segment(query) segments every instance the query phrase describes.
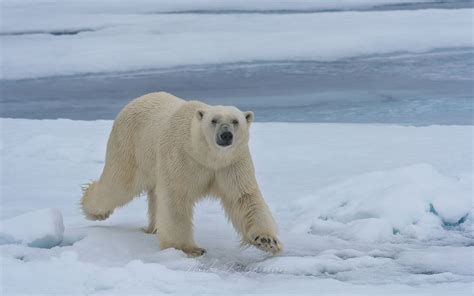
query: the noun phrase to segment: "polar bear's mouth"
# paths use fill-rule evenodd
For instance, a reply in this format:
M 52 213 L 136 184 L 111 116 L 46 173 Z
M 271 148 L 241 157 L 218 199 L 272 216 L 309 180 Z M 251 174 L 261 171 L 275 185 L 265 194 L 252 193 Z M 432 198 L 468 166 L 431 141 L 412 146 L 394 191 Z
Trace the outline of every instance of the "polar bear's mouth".
M 225 132 L 218 134 L 216 138 L 216 143 L 220 146 L 226 147 L 231 145 L 233 141 L 233 136 L 232 132 L 228 131 L 225 131 Z

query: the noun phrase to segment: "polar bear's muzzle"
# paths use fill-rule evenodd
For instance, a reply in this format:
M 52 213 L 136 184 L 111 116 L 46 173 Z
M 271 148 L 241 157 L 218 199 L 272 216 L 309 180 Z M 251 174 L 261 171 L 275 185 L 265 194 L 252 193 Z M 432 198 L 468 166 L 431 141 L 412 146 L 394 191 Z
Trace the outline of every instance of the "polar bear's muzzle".
M 219 135 L 217 141 L 216 141 L 218 145 L 223 146 L 228 146 L 232 144 L 233 136 L 233 135 L 231 132 L 227 131 Z
M 218 130 L 218 132 L 216 138 L 216 142 L 219 146 L 223 146 L 223 147 L 232 145 L 233 139 L 233 134 L 231 130 L 228 125 L 222 124 Z

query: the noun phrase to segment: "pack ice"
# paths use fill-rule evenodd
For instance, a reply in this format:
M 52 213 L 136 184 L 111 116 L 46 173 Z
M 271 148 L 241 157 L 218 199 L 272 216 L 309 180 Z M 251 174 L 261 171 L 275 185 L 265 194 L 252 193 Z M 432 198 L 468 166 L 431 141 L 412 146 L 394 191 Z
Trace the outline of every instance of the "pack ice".
M 343 294 L 378 295 L 390 293 L 435 295 L 472 294 L 474 238 L 472 232 L 472 126 L 434 126 L 420 127 L 374 124 L 256 123 L 252 126 L 250 147 L 261 189 L 278 223 L 285 250 L 280 256 L 270 257 L 253 248 L 240 248 L 238 239 L 217 201 L 205 200 L 196 205 L 194 221 L 196 242 L 209 251 L 203 257 L 191 258 L 176 250 L 159 250 L 159 237 L 142 232 L 147 221 L 146 198 L 141 198 L 118 210 L 106 221 L 87 221 L 80 212 L 78 202 L 81 195 L 80 185 L 99 176 L 103 165 L 107 139 L 112 121 L 88 121 L 1 119 L 2 133 L 2 183 L 2 242 L 0 246 L 3 293 L 8 294 L 96 294 L 223 293 L 234 295 L 248 293 Z M 39 210 L 45 207 L 57 207 L 65 217 L 64 234 L 61 215 L 56 209 Z

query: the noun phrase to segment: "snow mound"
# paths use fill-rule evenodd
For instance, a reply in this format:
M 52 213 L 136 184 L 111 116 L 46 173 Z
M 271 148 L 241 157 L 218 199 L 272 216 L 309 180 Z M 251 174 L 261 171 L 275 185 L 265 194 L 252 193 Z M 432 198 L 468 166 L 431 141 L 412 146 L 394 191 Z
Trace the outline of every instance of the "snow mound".
M 322 189 L 316 195 L 299 201 L 300 205 L 305 205 L 306 209 L 304 217 L 313 216 L 310 232 L 316 235 L 330 235 L 346 240 L 351 240 L 367 242 L 380 242 L 395 241 L 402 236 L 424 240 L 439 237 L 444 237 L 444 232 L 454 229 L 468 227 L 472 218 L 471 178 L 455 178 L 442 175 L 430 164 L 416 164 L 390 170 L 373 172 L 360 175 Z M 315 205 L 308 208 L 308 204 Z
M 27 245 L 31 247 L 42 248 L 51 248 L 60 244 L 63 240 L 64 228 L 63 220 L 61 212 L 56 209 L 43 209 L 26 213 L 1 222 L 0 229 L 0 244 L 8 244 L 17 243 Z

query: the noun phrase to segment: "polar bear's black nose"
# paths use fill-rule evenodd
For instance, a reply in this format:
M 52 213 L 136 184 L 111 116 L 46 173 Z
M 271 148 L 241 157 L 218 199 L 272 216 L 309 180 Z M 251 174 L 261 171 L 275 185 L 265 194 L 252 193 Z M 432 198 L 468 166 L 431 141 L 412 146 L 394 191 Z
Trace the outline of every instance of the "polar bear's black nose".
M 232 133 L 227 131 L 227 132 L 222 133 L 221 135 L 221 139 L 225 141 L 231 141 L 233 139 L 233 135 Z
M 233 136 L 232 132 L 226 131 L 221 134 L 220 134 L 219 138 L 217 142 L 218 145 L 223 146 L 228 146 L 232 144 Z

